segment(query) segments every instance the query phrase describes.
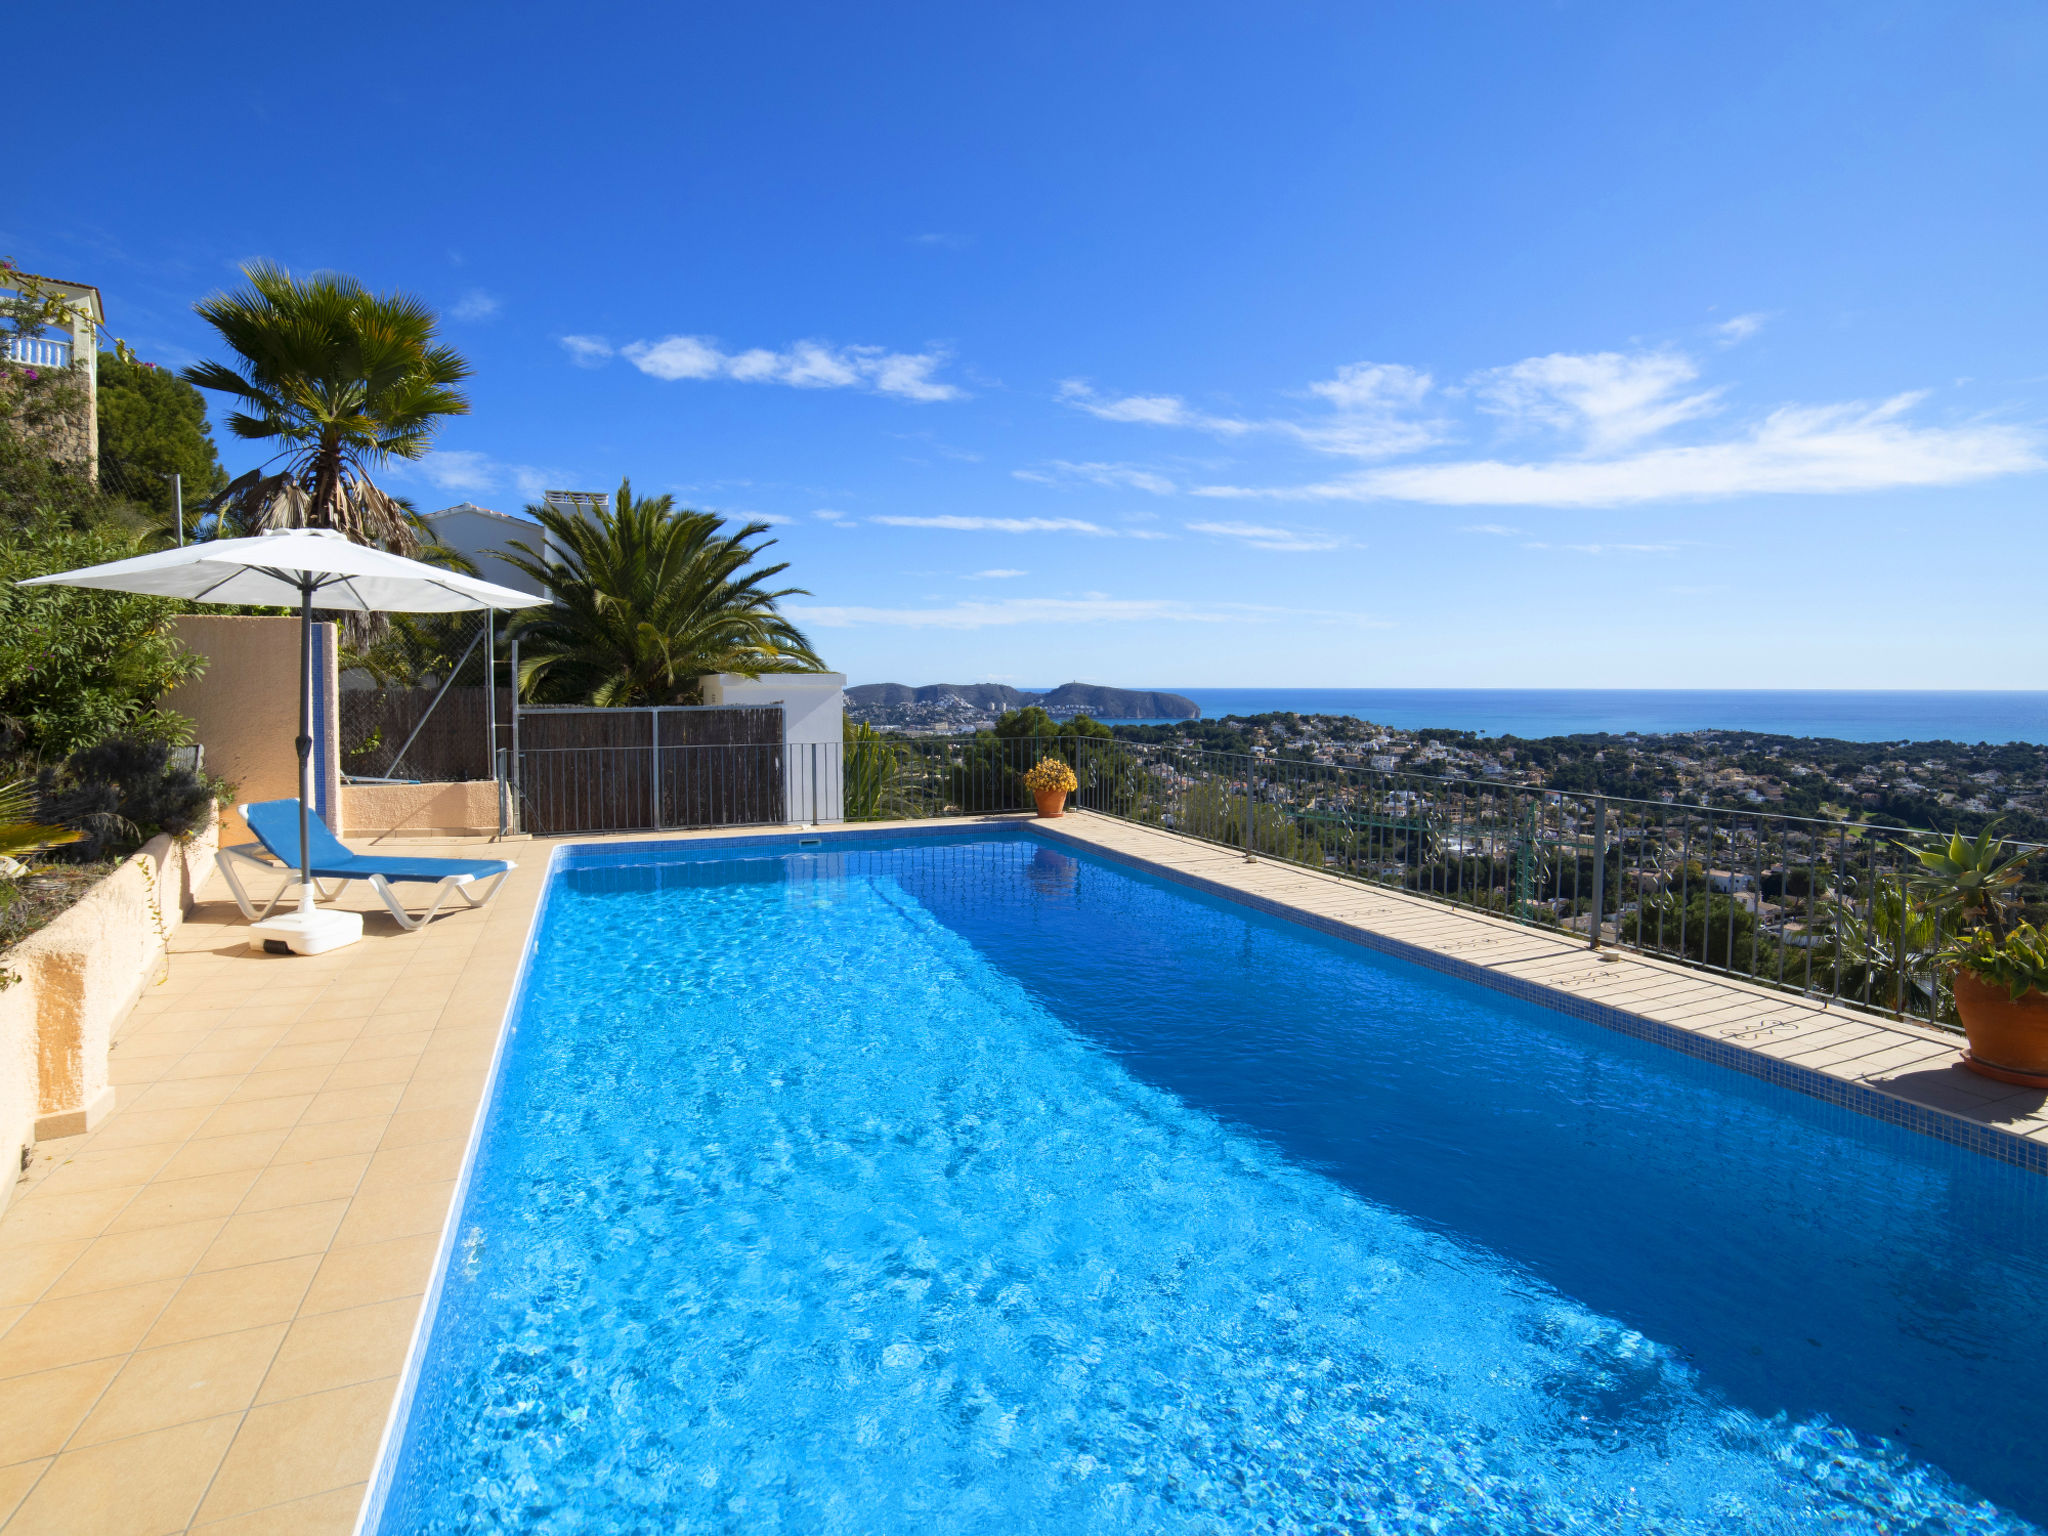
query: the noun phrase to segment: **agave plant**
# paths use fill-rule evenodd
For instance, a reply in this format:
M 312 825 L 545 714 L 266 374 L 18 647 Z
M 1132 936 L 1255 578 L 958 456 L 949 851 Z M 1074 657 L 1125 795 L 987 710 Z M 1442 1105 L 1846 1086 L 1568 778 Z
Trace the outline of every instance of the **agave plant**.
M 1938 917 L 1954 913 L 1958 930 L 1978 920 L 1989 927 L 1995 941 L 2003 942 L 2008 930 L 2002 904 L 2024 876 L 2024 867 L 2036 850 L 2029 848 L 2008 855 L 1993 822 L 1972 841 L 1954 832 L 1946 844 L 1917 849 L 1900 843 L 1901 849 L 1914 855 L 1921 867 L 1911 878 L 1910 887 L 1926 911 Z

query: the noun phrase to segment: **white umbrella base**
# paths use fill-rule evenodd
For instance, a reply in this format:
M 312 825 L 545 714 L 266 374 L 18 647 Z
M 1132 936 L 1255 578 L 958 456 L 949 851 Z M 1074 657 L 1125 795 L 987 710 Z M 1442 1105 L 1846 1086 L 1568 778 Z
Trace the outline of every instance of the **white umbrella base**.
M 358 942 L 362 936 L 362 917 L 358 912 L 332 909 L 315 909 L 308 911 L 293 911 L 252 924 L 249 928 L 251 949 L 267 953 L 318 954 Z

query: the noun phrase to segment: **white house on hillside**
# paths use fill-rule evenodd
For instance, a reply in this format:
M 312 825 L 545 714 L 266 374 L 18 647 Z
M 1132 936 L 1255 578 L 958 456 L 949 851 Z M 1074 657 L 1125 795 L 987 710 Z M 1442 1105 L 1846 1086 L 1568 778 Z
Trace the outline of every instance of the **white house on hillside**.
M 473 559 L 481 579 L 535 595 L 542 595 L 541 586 L 490 551 L 504 550 L 514 540 L 537 550 L 544 549 L 541 526 L 527 519 L 466 502 L 424 515 L 422 520 L 439 542 Z

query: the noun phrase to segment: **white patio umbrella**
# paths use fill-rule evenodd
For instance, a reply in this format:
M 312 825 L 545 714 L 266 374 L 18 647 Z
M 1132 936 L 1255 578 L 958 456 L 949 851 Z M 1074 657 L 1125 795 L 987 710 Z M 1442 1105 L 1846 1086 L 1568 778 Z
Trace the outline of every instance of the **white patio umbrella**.
M 60 584 L 228 604 L 299 606 L 301 663 L 298 739 L 301 881 L 299 911 L 266 923 L 297 952 L 310 953 L 348 943 L 361 934 L 358 914 L 315 910 L 310 862 L 312 610 L 443 613 L 541 605 L 549 600 L 352 542 L 337 530 L 288 528 L 245 538 L 212 541 L 20 582 L 24 586 Z

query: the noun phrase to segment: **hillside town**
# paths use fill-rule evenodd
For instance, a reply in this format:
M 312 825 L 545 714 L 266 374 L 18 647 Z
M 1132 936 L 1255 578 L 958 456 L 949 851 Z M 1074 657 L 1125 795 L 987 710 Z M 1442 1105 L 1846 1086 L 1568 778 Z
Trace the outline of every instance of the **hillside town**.
M 1347 716 L 1290 713 L 1112 728 L 1120 738 L 1392 773 L 1417 773 L 1665 802 L 1765 808 L 1788 815 L 1976 832 L 1994 820 L 2009 837 L 2048 842 L 2048 750 L 2028 743 L 1968 744 L 1947 741 L 1870 743 L 1717 730 L 1668 735 L 1578 735 L 1527 740 L 1436 728 L 1403 731 Z

